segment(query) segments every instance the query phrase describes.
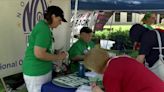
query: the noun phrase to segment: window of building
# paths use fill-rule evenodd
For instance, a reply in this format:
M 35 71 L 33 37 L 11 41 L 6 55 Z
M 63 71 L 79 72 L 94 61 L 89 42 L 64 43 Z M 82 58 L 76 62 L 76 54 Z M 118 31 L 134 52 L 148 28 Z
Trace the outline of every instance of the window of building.
M 132 22 L 132 13 L 127 13 L 127 22 Z
M 120 13 L 115 13 L 115 22 L 120 22 Z

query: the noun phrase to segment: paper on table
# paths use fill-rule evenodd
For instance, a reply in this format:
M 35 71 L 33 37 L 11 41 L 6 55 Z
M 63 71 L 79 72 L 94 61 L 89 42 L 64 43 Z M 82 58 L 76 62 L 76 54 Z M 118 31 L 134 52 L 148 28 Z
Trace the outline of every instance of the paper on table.
M 90 77 L 95 77 L 99 75 L 100 74 L 98 74 L 95 72 L 87 72 L 86 71 L 85 76 Z
M 116 41 L 106 40 L 102 39 L 101 41 L 100 39 L 100 44 L 101 48 L 103 48 L 108 50 L 112 49 L 111 48 L 115 42 Z
M 87 72 L 86 71 L 85 76 L 87 76 L 90 82 L 91 83 L 96 82 L 94 83 L 101 84 L 102 86 L 103 75 L 101 74 L 99 74 L 95 72 Z
M 91 87 L 92 86 L 82 85 L 79 87 L 78 88 L 76 91 L 77 92 L 92 92 Z

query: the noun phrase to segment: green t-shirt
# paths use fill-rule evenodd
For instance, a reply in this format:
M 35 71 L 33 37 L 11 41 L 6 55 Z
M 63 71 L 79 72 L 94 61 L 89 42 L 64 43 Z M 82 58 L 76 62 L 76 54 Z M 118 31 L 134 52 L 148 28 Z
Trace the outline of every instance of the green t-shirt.
M 78 55 L 84 55 L 85 54 L 87 50 L 89 50 L 95 46 L 94 42 L 91 41 L 87 43 L 85 42 L 81 39 L 80 39 L 72 45 L 68 52 L 69 54 L 69 59 L 72 60 L 70 59 Z M 71 71 L 73 72 L 77 71 L 78 67 L 78 63 L 72 63 L 71 66 Z
M 146 29 L 147 28 L 150 30 L 154 30 L 154 28 L 152 26 L 145 24 L 143 25 Z
M 47 73 L 52 70 L 52 62 L 48 61 L 46 61 L 36 58 L 34 54 L 34 46 L 38 46 L 44 48 L 46 48 L 48 53 L 52 53 L 50 51 L 52 47 L 51 44 L 52 46 L 52 34 L 50 29 L 48 25 L 44 20 L 40 20 L 36 25 L 32 31 L 29 37 L 26 50 L 25 55 L 23 62 L 22 69 L 23 67 L 23 73 L 30 76 L 38 76 L 43 75 Z

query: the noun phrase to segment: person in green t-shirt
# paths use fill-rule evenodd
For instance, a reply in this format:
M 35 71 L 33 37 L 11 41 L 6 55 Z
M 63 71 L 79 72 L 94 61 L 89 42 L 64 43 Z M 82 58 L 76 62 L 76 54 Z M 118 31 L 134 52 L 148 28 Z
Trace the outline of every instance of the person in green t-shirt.
M 80 31 L 80 35 L 79 40 L 74 43 L 71 47 L 68 52 L 69 54 L 69 58 L 71 61 L 71 65 L 70 63 L 71 68 L 71 72 L 76 72 L 78 69 L 79 61 L 83 61 L 85 53 L 86 55 L 87 53 L 87 52 L 95 46 L 94 42 L 91 41 L 92 37 L 92 31 L 91 29 L 87 27 L 83 27 Z
M 29 37 L 25 54 L 22 67 L 23 71 L 23 75 L 26 85 L 28 92 L 41 92 L 41 86 L 45 83 L 49 81 L 51 81 L 52 76 L 51 71 L 52 73 L 52 63 L 51 61 L 57 60 L 61 60 L 65 59 L 67 55 L 66 52 L 61 52 L 58 54 L 53 54 L 53 49 L 54 39 L 51 31 L 53 28 L 57 28 L 61 23 L 63 20 L 63 22 L 67 22 L 64 18 L 63 11 L 60 7 L 56 6 L 49 6 L 44 14 L 44 20 L 40 20 L 35 26 L 32 31 Z

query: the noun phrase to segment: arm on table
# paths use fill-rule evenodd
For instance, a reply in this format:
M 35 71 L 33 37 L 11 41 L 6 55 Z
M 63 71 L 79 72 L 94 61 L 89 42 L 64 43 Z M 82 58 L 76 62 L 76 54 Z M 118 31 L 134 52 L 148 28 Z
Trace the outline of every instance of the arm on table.
M 104 92 L 101 88 L 94 83 L 90 85 L 92 86 L 92 92 Z

